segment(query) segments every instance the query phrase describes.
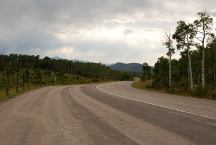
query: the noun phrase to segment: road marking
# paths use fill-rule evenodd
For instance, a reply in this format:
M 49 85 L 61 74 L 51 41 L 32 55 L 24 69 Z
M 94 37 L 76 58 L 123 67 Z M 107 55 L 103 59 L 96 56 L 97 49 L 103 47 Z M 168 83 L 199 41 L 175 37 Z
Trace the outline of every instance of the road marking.
M 97 85 L 96 88 L 102 92 L 112 95 L 125 99 L 134 101 L 139 102 L 140 102 L 151 105 L 164 108 L 180 112 L 189 114 L 197 116 L 206 118 L 214 120 L 216 120 L 216 118 L 204 115 L 194 113 L 187 111 L 182 110 L 174 108 L 161 105 L 156 104 L 143 101 L 130 98 L 127 98 L 122 96 L 109 91 L 102 90 L 102 89 L 98 87 L 100 85 Z

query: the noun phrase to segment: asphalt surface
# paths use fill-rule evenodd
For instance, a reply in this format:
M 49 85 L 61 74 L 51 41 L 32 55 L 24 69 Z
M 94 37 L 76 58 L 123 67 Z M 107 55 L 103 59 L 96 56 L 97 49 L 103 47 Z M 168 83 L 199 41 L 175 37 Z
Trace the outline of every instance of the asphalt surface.
M 183 97 L 138 90 L 130 87 L 130 82 L 117 82 L 98 85 L 94 84 L 86 85 L 58 86 L 44 88 L 32 91 L 0 104 L 0 145 L 195 145 L 216 145 L 216 105 L 215 101 Z

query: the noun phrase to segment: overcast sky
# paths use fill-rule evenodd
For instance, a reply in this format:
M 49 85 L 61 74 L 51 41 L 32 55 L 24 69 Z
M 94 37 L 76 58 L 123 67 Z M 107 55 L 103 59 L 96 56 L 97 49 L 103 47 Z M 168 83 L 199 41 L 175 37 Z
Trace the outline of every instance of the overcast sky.
M 181 20 L 192 22 L 196 17 L 196 13 L 205 10 L 213 17 L 216 17 L 216 0 L 0 0 L 0 52 L 5 54 L 14 53 L 31 54 L 51 57 L 56 56 L 69 59 L 79 59 L 89 61 L 106 63 L 123 62 L 138 62 L 140 63 L 147 62 L 152 65 L 156 62 L 157 58 L 166 54 L 166 49 L 162 44 L 163 37 L 166 30 L 174 30 L 176 25 L 176 21 Z

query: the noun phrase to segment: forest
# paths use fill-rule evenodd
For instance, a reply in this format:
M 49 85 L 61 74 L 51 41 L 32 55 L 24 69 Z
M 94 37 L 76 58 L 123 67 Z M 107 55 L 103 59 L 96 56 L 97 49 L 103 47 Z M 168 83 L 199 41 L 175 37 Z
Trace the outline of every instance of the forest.
M 129 80 L 133 77 L 131 75 L 124 72 L 114 71 L 108 67 L 100 63 L 94 63 L 86 62 L 74 61 L 63 59 L 58 60 L 47 57 L 41 58 L 38 54 L 37 56 L 31 55 L 12 54 L 8 55 L 1 54 L 0 57 L 0 100 L 4 100 L 11 96 L 30 90 L 34 88 L 38 88 L 42 86 L 53 85 L 75 84 L 80 83 L 86 83 L 106 81 L 117 80 Z
M 213 18 L 206 12 L 204 11 L 197 14 L 197 18 L 192 23 L 186 22 L 182 20 L 177 22 L 176 30 L 172 34 L 170 31 L 166 32 L 163 44 L 167 50 L 167 56 L 161 56 L 157 61 L 153 67 L 150 66 L 146 63 L 143 64 L 143 69 L 142 80 L 148 80 L 152 79 L 151 85 L 147 86 L 156 89 L 164 89 L 172 93 L 179 94 L 185 94 L 203 98 L 216 99 L 216 47 L 215 28 L 213 24 Z M 173 56 L 175 52 L 180 52 L 180 59 L 174 59 Z

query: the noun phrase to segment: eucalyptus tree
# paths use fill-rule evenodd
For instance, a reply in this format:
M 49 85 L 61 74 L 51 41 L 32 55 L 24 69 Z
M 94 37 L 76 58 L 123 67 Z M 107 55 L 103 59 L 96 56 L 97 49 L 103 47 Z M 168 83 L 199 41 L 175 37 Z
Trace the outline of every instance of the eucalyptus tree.
M 198 13 L 198 20 L 195 20 L 194 23 L 196 30 L 196 34 L 197 34 L 195 38 L 196 38 L 198 42 L 199 48 L 201 48 L 202 56 L 202 61 L 201 66 L 202 70 L 201 74 L 202 88 L 205 88 L 205 54 L 207 41 L 212 37 L 213 37 L 212 29 L 213 25 L 213 18 L 211 18 L 209 14 L 205 11 Z
M 169 31 L 165 33 L 165 39 L 163 43 L 163 45 L 165 45 L 168 50 L 167 55 L 169 58 L 169 88 L 173 87 L 172 86 L 172 56 L 175 52 L 175 48 L 173 46 L 173 41 L 172 36 L 170 32 L 171 31 Z
M 194 38 L 196 34 L 195 29 L 193 24 L 187 24 L 183 21 L 179 21 L 178 23 L 177 21 L 177 26 L 175 32 L 172 37 L 176 40 L 177 44 L 177 49 L 186 49 L 188 60 L 189 77 L 190 83 L 190 89 L 193 90 L 193 76 L 192 72 L 191 59 L 190 50 L 191 48 L 194 44 Z

